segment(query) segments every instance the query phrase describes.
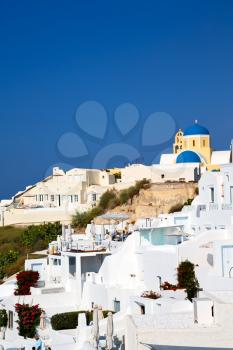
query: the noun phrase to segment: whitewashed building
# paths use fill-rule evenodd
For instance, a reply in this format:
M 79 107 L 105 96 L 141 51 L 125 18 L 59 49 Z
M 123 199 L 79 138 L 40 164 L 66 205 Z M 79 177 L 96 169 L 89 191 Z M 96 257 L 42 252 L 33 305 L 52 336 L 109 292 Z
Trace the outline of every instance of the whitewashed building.
M 0 208 L 0 226 L 15 224 L 34 224 L 48 222 L 60 221 L 66 223 L 70 223 L 72 214 L 78 211 L 84 211 L 96 205 L 100 197 L 109 187 L 115 183 L 115 177 L 108 172 L 99 170 L 74 168 L 66 172 L 56 166 L 53 170 L 52 175 L 37 183 L 35 185 L 29 186 L 23 191 L 16 194 L 10 202 L 3 202 Z

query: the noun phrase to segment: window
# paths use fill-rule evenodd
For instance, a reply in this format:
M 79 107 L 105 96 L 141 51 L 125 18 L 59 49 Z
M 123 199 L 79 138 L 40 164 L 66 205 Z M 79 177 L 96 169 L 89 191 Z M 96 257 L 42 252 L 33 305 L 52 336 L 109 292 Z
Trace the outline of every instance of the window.
M 53 195 L 51 195 L 51 201 L 54 202 L 55 198 L 55 196 Z
M 210 202 L 213 203 L 214 203 L 214 187 L 210 187 Z
M 74 195 L 74 202 L 78 202 L 78 195 Z
M 93 193 L 92 196 L 92 201 L 96 202 L 97 198 L 97 197 L 96 193 Z
M 162 180 L 165 176 L 164 174 L 161 174 L 161 175 Z
M 53 265 L 57 266 L 61 266 L 61 260 L 59 259 L 54 259 L 53 261 Z
M 193 147 L 195 147 L 195 140 L 193 140 Z
M 114 306 L 114 310 L 116 313 L 120 311 L 121 307 L 120 306 L 120 301 L 115 298 L 115 300 L 113 302 Z
M 76 275 L 76 258 L 71 256 L 69 258 L 69 273 L 70 277 L 75 277 Z
M 48 201 L 48 194 L 44 195 L 44 200 L 47 201 Z
M 204 148 L 206 145 L 206 140 L 202 140 L 204 141 L 202 143 Z
M 39 195 L 39 201 L 42 202 L 43 202 L 43 195 Z

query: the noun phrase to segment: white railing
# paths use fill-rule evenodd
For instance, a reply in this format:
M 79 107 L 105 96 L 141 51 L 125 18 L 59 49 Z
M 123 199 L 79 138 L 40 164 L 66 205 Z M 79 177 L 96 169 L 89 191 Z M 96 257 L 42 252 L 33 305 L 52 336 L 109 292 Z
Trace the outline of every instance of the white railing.
M 222 210 L 232 210 L 232 205 L 230 204 L 222 204 Z
M 209 210 L 218 210 L 219 206 L 218 208 L 218 204 L 212 203 L 210 203 L 209 206 Z

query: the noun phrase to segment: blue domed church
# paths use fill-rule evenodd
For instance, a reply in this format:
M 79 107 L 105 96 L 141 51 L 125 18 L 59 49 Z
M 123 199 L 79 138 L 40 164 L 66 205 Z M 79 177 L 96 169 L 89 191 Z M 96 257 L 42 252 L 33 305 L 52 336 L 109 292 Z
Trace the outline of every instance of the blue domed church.
M 210 134 L 207 128 L 200 125 L 196 120 L 193 125 L 185 129 L 184 132 L 180 129 L 175 136 L 175 141 L 173 145 L 173 154 L 176 155 L 176 164 L 185 163 L 199 163 L 207 165 L 211 163 L 211 158 L 212 152 Z

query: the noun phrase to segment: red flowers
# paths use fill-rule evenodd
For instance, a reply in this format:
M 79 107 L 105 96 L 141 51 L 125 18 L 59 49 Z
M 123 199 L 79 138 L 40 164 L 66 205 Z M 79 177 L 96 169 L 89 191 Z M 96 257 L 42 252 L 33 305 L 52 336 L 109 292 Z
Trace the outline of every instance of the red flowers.
M 145 298 L 154 299 L 158 299 L 162 296 L 158 293 L 153 291 L 146 291 L 142 293 L 141 297 Z
M 39 279 L 39 273 L 36 271 L 22 271 L 16 275 L 17 283 L 17 288 L 14 293 L 16 295 L 30 295 L 30 288 L 35 286 Z
M 165 290 L 171 290 L 176 291 L 178 289 L 177 285 L 174 285 L 166 281 L 167 282 L 164 282 L 161 286 L 162 289 Z
M 15 305 L 15 309 L 18 314 L 18 325 L 19 335 L 23 336 L 24 337 L 32 338 L 35 336 L 36 332 L 36 328 L 39 324 L 40 320 L 40 316 L 42 312 L 42 309 L 37 305 L 30 306 L 27 304 L 21 304 L 18 303 Z

